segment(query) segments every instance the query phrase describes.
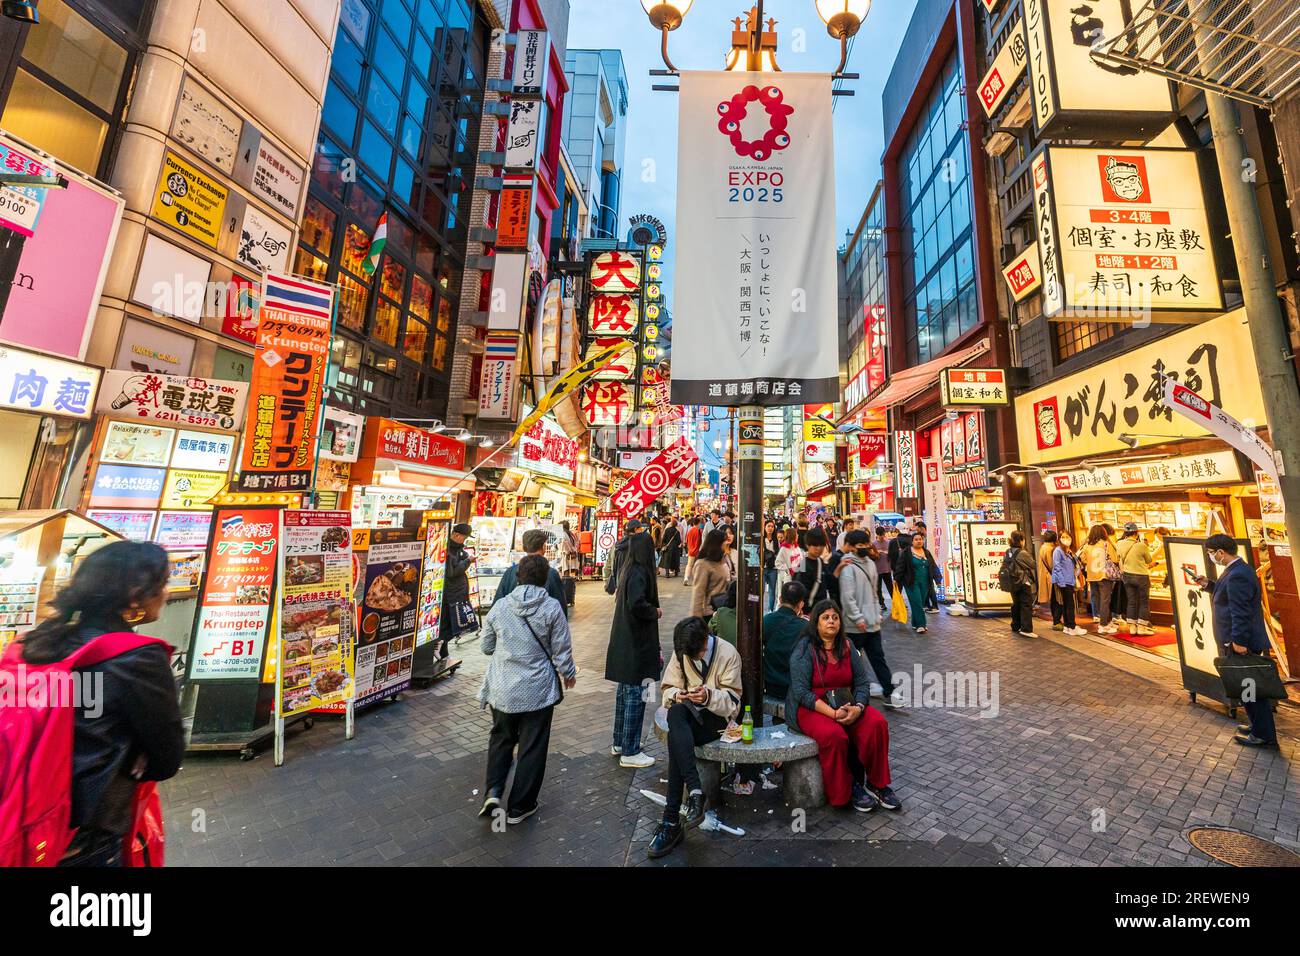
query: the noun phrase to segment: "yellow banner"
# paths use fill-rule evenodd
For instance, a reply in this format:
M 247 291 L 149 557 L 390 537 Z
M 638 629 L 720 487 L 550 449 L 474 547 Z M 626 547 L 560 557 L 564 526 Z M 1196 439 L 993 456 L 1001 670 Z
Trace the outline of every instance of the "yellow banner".
M 1239 309 L 1166 337 L 1117 358 L 1025 394 L 1014 400 L 1021 463 L 1030 464 L 1069 460 L 1208 435 L 1207 431 L 1164 404 L 1163 376 L 1170 375 L 1241 421 L 1265 425 L 1266 415 L 1244 309 Z
M 519 425 L 515 431 L 512 441 L 527 433 L 544 415 L 570 394 L 576 391 L 596 374 L 626 350 L 635 347 L 625 341 L 596 352 L 580 364 L 567 372 L 553 384 L 534 409 Z

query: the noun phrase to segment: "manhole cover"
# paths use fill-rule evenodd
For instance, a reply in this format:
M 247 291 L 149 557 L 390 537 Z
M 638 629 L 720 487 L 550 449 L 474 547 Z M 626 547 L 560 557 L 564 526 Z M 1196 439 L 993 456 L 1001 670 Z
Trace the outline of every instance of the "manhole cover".
M 1254 835 L 1234 830 L 1202 827 L 1190 830 L 1187 837 L 1193 846 L 1216 860 L 1238 867 L 1300 867 L 1300 855 L 1284 847 Z

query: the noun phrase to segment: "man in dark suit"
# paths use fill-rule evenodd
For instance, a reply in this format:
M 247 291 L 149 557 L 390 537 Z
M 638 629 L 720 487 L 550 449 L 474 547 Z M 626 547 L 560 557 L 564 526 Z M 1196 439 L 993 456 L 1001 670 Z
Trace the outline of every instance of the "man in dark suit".
M 1205 547 L 1210 559 L 1223 569 L 1214 583 L 1203 576 L 1197 579 L 1201 587 L 1212 594 L 1213 622 L 1216 642 L 1227 652 L 1268 655 L 1270 644 L 1263 616 L 1261 591 L 1257 576 L 1247 563 L 1239 557 L 1237 541 L 1225 534 L 1214 534 L 1207 539 Z M 1250 721 L 1249 725 L 1241 725 L 1234 739 L 1239 745 L 1253 747 L 1277 747 L 1277 742 L 1272 704 L 1270 700 L 1256 700 L 1242 703 Z

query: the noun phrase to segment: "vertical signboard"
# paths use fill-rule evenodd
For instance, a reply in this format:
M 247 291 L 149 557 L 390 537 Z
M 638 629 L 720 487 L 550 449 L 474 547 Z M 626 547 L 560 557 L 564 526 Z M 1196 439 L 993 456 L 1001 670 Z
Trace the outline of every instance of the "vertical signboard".
M 419 603 L 415 647 L 424 646 L 436 640 L 440 634 L 447 555 L 451 524 L 449 520 L 426 516 L 425 545 L 419 597 Z M 473 563 L 477 564 L 477 553 Z
M 908 430 L 899 430 L 894 432 L 895 444 L 895 468 L 897 477 L 896 492 L 899 498 L 915 498 L 919 495 L 916 472 L 915 432 Z
M 399 692 L 410 685 L 416 631 L 417 601 L 425 543 L 417 542 L 372 543 L 367 554 L 361 603 L 361 616 L 356 663 L 356 705 L 361 706 Z
M 595 564 L 600 565 L 606 564 L 619 538 L 619 514 L 615 512 L 603 512 L 597 515 L 595 529 Z
M 1011 533 L 1019 529 L 1016 524 L 996 522 L 967 522 L 960 525 L 962 537 L 962 562 L 966 604 L 977 610 L 987 608 L 1008 608 L 1013 604 L 1012 595 L 1000 589 L 998 575 L 1008 546 Z
M 202 585 L 197 618 L 190 650 L 188 679 L 192 681 L 257 680 L 261 675 L 277 565 L 279 509 L 216 508 L 208 550 L 209 561 Z
M 353 635 L 353 567 L 351 541 L 351 520 L 349 512 L 286 510 L 281 512 L 277 669 L 277 715 L 280 719 L 317 708 L 339 705 L 351 699 L 355 689 Z
M 1193 695 L 1202 694 L 1222 703 L 1227 703 L 1223 682 L 1214 664 L 1214 659 L 1222 654 L 1215 638 L 1213 625 L 1212 594 L 1201 589 L 1196 579 L 1203 576 L 1212 581 L 1218 578 L 1218 566 L 1208 560 L 1204 539 L 1169 537 L 1164 542 L 1166 565 L 1169 574 L 1171 602 L 1184 687 Z M 1239 554 L 1249 562 L 1250 549 L 1247 540 L 1237 540 Z
M 486 340 L 480 380 L 479 401 L 479 417 L 484 419 L 514 421 L 518 409 L 516 379 L 519 335 L 511 333 L 488 333 Z
M 263 285 L 257 348 L 250 391 L 256 397 L 247 417 L 240 471 L 240 490 L 304 491 L 310 488 L 329 347 L 335 287 L 292 276 L 266 274 Z

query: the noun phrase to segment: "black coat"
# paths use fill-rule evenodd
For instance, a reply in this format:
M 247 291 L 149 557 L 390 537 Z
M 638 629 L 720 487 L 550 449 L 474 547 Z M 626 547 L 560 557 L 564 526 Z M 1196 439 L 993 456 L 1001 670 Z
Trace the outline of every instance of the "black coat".
M 452 540 L 448 545 L 443 601 L 448 602 L 468 600 L 470 591 L 468 575 L 471 560 L 463 544 Z
M 653 572 L 640 565 L 633 565 L 616 591 L 615 606 L 604 679 L 620 683 L 637 685 L 646 679 L 656 680 L 660 675 L 660 647 L 658 629 L 658 604 L 657 585 Z
M 894 581 L 904 588 L 911 586 L 915 580 L 915 570 L 912 559 L 912 550 L 909 546 L 906 550 L 900 549 L 895 559 L 891 564 Z M 940 581 L 940 571 L 931 551 L 925 547 L 924 552 L 930 567 L 930 578 L 932 585 Z

